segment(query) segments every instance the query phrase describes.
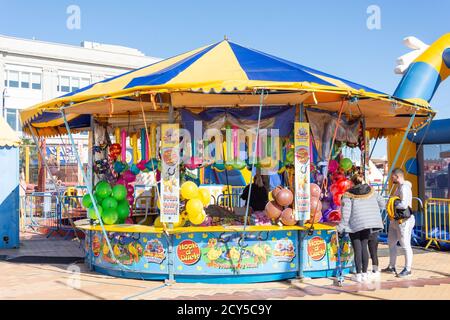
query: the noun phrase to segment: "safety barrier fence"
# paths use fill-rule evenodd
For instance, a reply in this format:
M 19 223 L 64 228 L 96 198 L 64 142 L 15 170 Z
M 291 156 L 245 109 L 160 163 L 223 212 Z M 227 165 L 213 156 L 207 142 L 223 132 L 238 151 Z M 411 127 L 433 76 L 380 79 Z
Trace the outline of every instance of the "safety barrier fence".
M 86 218 L 86 210 L 82 209 L 81 200 L 82 196 L 63 194 L 55 192 L 34 192 L 26 195 L 22 197 L 20 202 L 21 224 L 22 230 L 30 230 L 41 233 L 45 233 L 48 238 L 58 234 L 67 238 L 71 235 L 75 235 L 76 231 L 74 227 L 73 222 L 77 220 Z
M 438 248 L 444 247 L 450 248 L 450 199 L 429 198 L 425 202 L 424 210 L 425 212 L 425 237 L 427 241 L 426 248 L 433 244 Z

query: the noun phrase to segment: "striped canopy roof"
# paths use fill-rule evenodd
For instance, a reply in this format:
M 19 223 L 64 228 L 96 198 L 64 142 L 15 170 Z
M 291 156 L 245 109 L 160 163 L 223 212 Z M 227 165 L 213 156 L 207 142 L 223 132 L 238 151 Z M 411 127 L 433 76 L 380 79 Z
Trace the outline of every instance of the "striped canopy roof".
M 138 100 L 141 107 L 143 102 L 146 109 L 151 106 L 152 98 L 142 98 L 146 94 L 170 95 L 168 104 L 178 107 L 205 107 L 221 105 L 258 105 L 258 98 L 248 97 L 248 101 L 242 103 L 242 93 L 250 94 L 257 89 L 265 89 L 281 95 L 274 95 L 271 101 L 273 105 L 294 104 L 303 102 L 317 105 L 321 103 L 328 104 L 333 111 L 344 97 L 355 96 L 371 100 L 384 101 L 386 105 L 392 103 L 392 97 L 379 91 L 320 71 L 224 40 L 218 43 L 200 48 L 91 85 L 58 98 L 37 105 L 21 112 L 21 118 L 25 126 L 29 124 L 42 133 L 56 133 L 54 127 L 64 131 L 59 111 L 61 107 L 65 107 L 68 118 L 76 126 L 82 126 L 81 116 L 92 114 L 109 114 L 139 111 Z M 411 107 L 413 105 L 403 101 L 396 101 L 400 104 Z

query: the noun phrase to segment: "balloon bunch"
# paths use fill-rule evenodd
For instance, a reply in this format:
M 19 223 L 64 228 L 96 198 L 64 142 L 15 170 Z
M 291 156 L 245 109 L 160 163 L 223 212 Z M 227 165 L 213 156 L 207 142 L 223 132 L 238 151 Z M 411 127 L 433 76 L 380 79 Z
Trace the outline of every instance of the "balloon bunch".
M 123 224 L 130 215 L 130 205 L 126 198 L 127 196 L 127 190 L 124 185 L 118 184 L 113 187 L 106 181 L 101 181 L 96 185 L 94 195 L 96 202 L 97 209 L 104 224 L 108 225 Z M 82 206 L 88 210 L 88 217 L 93 220 L 98 220 L 94 205 L 89 193 L 82 198 Z
M 187 214 L 187 219 L 194 225 L 200 225 L 205 222 L 207 217 L 204 208 L 209 206 L 211 199 L 211 195 L 208 189 L 203 188 L 199 189 L 194 182 L 188 181 L 183 183 L 180 190 L 182 199 L 186 200 L 185 212 L 182 216 L 186 216 Z
M 298 222 L 296 221 L 293 209 L 288 206 L 292 205 L 294 198 L 292 191 L 288 189 L 278 186 L 272 192 L 273 201 L 268 202 L 265 208 L 265 213 L 269 219 L 275 220 L 279 219 L 281 223 L 287 226 L 293 226 Z
M 322 219 L 322 208 L 323 206 L 321 201 L 320 200 L 322 194 L 320 186 L 314 183 L 310 183 L 310 214 L 311 212 L 309 223 L 317 223 L 321 221 Z
M 126 170 L 118 179 L 116 184 L 121 185 L 125 187 L 126 191 L 126 200 L 128 201 L 129 205 L 133 205 L 134 203 L 134 188 L 132 184 L 136 181 L 136 175 L 131 172 L 133 171 L 130 170 Z

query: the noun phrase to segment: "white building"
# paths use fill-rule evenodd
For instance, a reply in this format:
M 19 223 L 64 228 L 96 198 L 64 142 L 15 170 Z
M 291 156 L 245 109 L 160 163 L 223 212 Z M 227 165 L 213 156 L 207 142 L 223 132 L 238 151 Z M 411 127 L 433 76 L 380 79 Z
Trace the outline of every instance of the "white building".
M 161 59 L 147 56 L 139 50 L 120 46 L 102 44 L 90 42 L 83 42 L 80 46 L 76 46 L 32 40 L 15 38 L 6 36 L 0 36 L 0 99 L 1 113 L 13 129 L 21 131 L 18 110 L 24 109 L 40 102 L 54 98 L 107 78 L 121 74 L 130 70 L 154 63 Z
M 19 110 L 27 108 L 43 101 L 49 100 L 94 83 L 126 72 L 141 67 L 152 64 L 160 60 L 156 58 L 148 56 L 136 49 L 113 45 L 108 45 L 84 41 L 80 46 L 76 46 L 3 36 L 0 35 L 0 116 L 3 116 L 11 127 L 20 133 L 22 130 L 19 118 Z M 74 153 L 67 138 L 62 139 L 47 139 L 46 157 L 49 163 L 53 159 L 59 159 L 57 167 L 61 164 L 68 170 L 70 166 L 79 172 L 76 176 L 65 173 L 65 179 L 77 179 L 79 184 L 82 184 L 81 172 L 77 169 Z M 88 162 L 87 135 L 75 135 L 77 147 L 84 165 Z M 37 167 L 32 165 L 33 169 L 31 181 L 36 181 Z M 26 173 L 26 182 L 30 181 Z

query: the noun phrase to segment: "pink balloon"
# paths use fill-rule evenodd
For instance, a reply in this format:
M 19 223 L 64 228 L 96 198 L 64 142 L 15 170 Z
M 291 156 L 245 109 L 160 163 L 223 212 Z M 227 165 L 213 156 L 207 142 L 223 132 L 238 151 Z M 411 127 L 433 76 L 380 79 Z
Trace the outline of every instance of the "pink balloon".
M 320 211 L 318 211 L 313 214 L 314 213 L 311 213 L 311 217 L 309 221 L 311 223 L 317 223 L 321 221 L 322 217 L 322 212 Z
M 313 198 L 311 199 L 310 208 L 311 214 L 315 214 L 315 213 L 323 211 L 322 210 L 322 204 L 319 199 L 315 198 Z
M 130 185 L 127 185 L 126 188 L 127 188 L 127 192 L 130 193 L 134 193 L 134 187 Z
M 132 172 L 128 170 L 129 171 L 127 171 L 123 174 L 123 178 L 126 182 L 131 183 L 136 181 L 136 177 Z
M 128 194 L 127 199 L 130 205 L 133 205 L 134 203 L 134 196 L 133 195 L 129 195 Z
M 320 186 L 314 183 L 313 183 L 311 184 L 310 185 L 310 194 L 311 198 L 320 198 L 321 194 L 321 190 Z
M 297 224 L 297 222 L 295 218 L 293 210 L 290 208 L 286 208 L 282 213 L 280 219 L 283 224 L 287 226 L 292 226 L 296 224 Z
M 335 160 L 331 160 L 329 163 L 328 167 L 328 171 L 331 173 L 333 173 L 338 169 L 339 165 L 339 163 Z
M 126 219 L 125 223 L 128 224 L 134 224 L 134 223 L 133 219 L 129 217 L 129 218 Z
M 146 170 L 146 163 L 148 163 L 144 160 L 140 161 L 137 165 L 138 169 L 142 171 Z

